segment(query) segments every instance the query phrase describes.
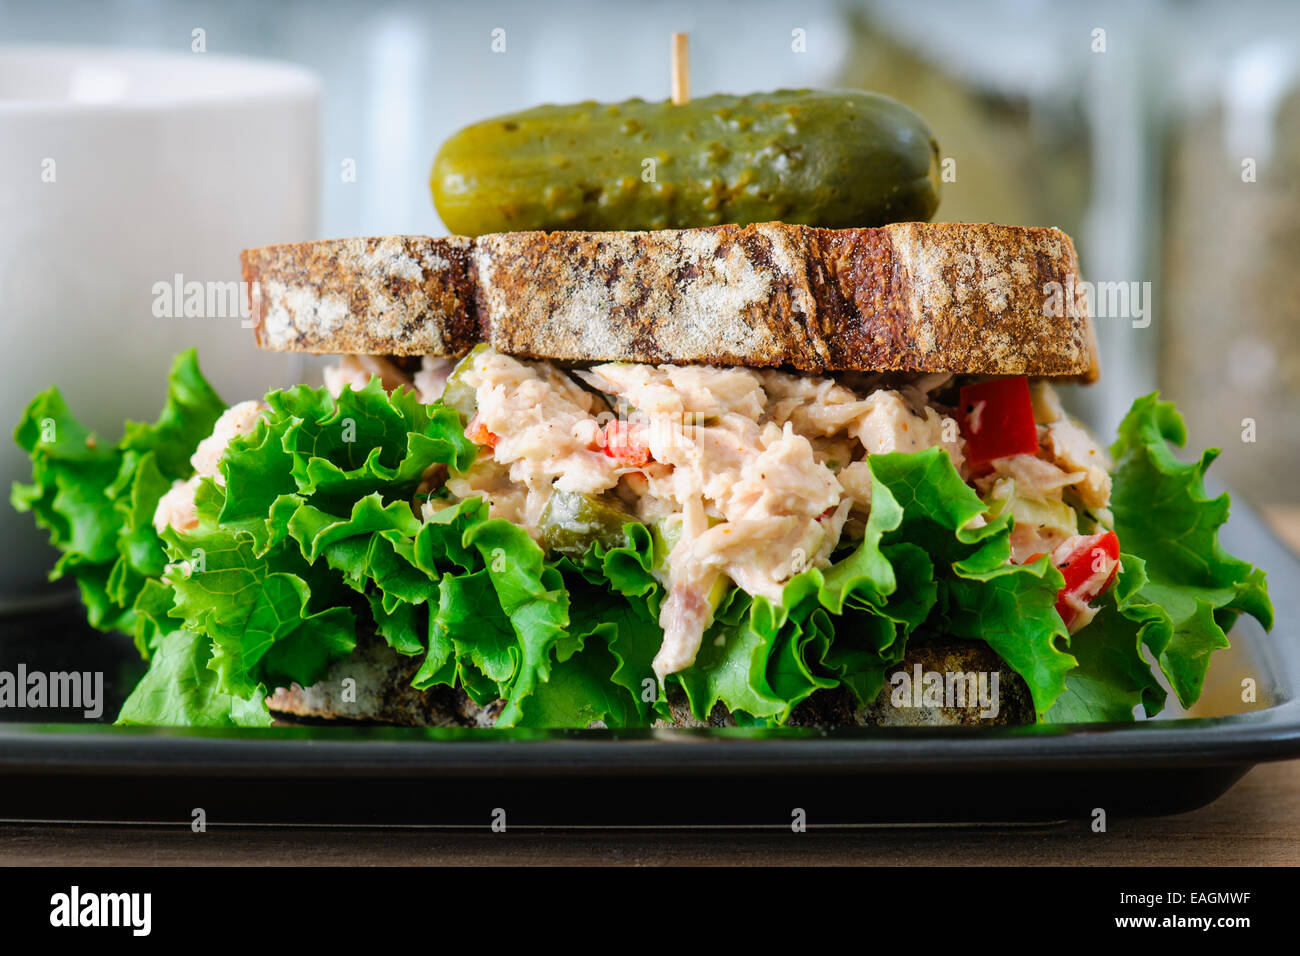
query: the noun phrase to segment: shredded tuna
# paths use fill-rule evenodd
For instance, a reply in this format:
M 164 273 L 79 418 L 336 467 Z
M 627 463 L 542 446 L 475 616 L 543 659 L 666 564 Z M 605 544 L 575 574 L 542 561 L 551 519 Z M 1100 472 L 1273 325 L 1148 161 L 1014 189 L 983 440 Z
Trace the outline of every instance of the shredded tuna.
M 370 382 L 372 377 L 378 377 L 384 389 L 390 392 L 399 387 L 414 387 L 410 376 L 388 359 L 376 356 L 360 355 L 345 355 L 323 370 L 323 384 L 333 397 L 337 398 L 346 386 L 358 391 Z
M 450 359 L 427 355 L 422 358 L 421 366 L 414 376 L 412 383 L 421 402 L 428 404 L 435 402 L 442 395 L 447 379 L 456 363 Z
M 195 502 L 195 496 L 199 480 L 198 475 L 187 480 L 174 482 L 172 486 L 160 499 L 156 507 L 153 522 L 156 531 L 160 533 L 169 526 L 179 531 L 193 530 L 198 524 Z
M 806 568 L 826 567 L 846 528 L 860 526 L 870 508 L 870 476 L 863 458 L 869 453 L 944 447 L 959 470 L 965 466 L 957 423 L 929 406 L 918 408 L 896 391 L 880 390 L 864 395 L 829 378 L 738 368 L 655 366 L 609 363 L 568 375 L 547 362 L 525 362 L 485 349 L 458 376 L 475 390 L 475 421 L 496 437 L 466 474 L 450 477 L 446 486 L 452 497 L 485 496 L 492 515 L 512 519 L 539 538 L 538 522 L 553 490 L 616 495 L 643 521 L 672 527 L 675 541 L 662 574 L 667 593 L 659 621 L 666 635 L 654 667 L 661 678 L 691 665 L 713 615 L 714 584 L 722 577 L 751 594 L 779 600 L 786 581 Z M 630 424 L 620 431 L 620 454 L 608 454 L 602 442 L 607 421 L 622 416 Z
M 268 407 L 264 402 L 254 400 L 239 403 L 227 409 L 218 419 L 210 436 L 201 441 L 191 458 L 191 463 L 197 475 L 213 477 L 219 485 L 224 485 L 224 478 L 219 471 L 219 465 L 231 440 L 237 436 L 246 435 L 253 431 L 262 414 Z
M 162 497 L 156 507 L 153 522 L 156 529 L 160 532 L 169 525 L 177 530 L 192 530 L 198 523 L 194 500 L 201 477 L 211 477 L 219 485 L 224 486 L 225 480 L 219 469 L 220 463 L 231 440 L 238 436 L 251 433 L 262 415 L 268 408 L 262 401 L 245 401 L 229 408 L 218 418 L 211 435 L 201 441 L 190 459 L 196 475 L 185 481 L 177 481 Z
M 1113 465 L 1105 451 L 1083 426 L 1066 414 L 1054 389 L 1045 383 L 1038 383 L 1031 392 L 1035 417 L 1040 429 L 1040 440 L 1044 455 L 1063 470 L 1077 476 L 1071 484 L 1084 504 L 1095 511 L 1103 511 L 1108 508 L 1111 489 L 1110 472 Z

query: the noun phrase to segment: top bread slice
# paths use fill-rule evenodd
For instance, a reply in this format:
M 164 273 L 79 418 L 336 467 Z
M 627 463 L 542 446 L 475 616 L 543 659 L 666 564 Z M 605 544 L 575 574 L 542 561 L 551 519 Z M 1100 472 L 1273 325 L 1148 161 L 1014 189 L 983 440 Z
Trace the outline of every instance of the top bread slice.
M 831 230 L 777 223 L 652 232 L 529 232 L 438 238 L 412 236 L 332 240 L 249 249 L 241 255 L 257 342 L 266 349 L 323 353 L 457 356 L 481 340 L 508 354 L 576 363 L 606 361 L 787 367 L 809 372 L 858 371 L 937 372 L 1094 380 L 1098 374 L 1095 336 L 1072 242 L 1060 230 L 966 223 L 897 223 L 878 228 Z

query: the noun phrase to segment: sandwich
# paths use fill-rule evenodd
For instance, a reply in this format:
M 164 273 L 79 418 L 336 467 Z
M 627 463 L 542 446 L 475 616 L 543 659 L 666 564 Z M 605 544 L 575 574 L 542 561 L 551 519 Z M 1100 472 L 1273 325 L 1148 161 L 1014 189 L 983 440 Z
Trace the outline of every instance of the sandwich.
M 1137 399 L 1108 448 L 1065 411 L 1058 390 L 1098 379 L 1096 339 L 1072 241 L 1058 229 L 902 221 L 857 229 L 762 222 L 656 230 L 526 230 L 448 237 L 397 236 L 317 241 L 244 250 L 255 344 L 264 349 L 334 356 L 320 386 L 302 385 L 227 405 L 204 379 L 193 351 L 176 358 L 158 421 L 130 424 L 116 445 L 87 434 L 54 388 L 33 400 L 14 435 L 33 460 L 33 479 L 12 492 L 63 553 L 52 575 L 75 579 L 94 627 L 130 634 L 149 667 L 117 718 L 124 724 L 263 726 L 283 720 L 345 720 L 428 726 L 594 728 L 1128 721 L 1160 712 L 1170 689 L 1185 706 L 1197 700 L 1212 656 L 1241 612 L 1272 626 L 1264 572 L 1225 552 L 1216 538 L 1229 506 L 1202 486 L 1213 451 L 1185 464 L 1170 451 L 1186 437 L 1178 414 L 1155 394 Z M 1065 308 L 1044 308 L 1050 290 L 1067 290 Z

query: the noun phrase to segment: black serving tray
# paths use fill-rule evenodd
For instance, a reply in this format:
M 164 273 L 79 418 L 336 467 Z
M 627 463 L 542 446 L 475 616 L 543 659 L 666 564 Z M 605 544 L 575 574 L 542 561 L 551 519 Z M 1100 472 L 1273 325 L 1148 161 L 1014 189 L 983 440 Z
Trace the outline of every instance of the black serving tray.
M 576 731 L 423 730 L 356 726 L 292 727 L 237 731 L 119 728 L 102 723 L 0 723 L 0 819 L 190 823 L 200 808 L 209 826 L 239 823 L 463 826 L 486 828 L 503 818 L 507 826 L 790 826 L 799 810 L 809 824 L 1040 822 L 1090 819 L 1098 807 L 1111 816 L 1170 814 L 1194 809 L 1216 799 L 1257 762 L 1300 757 L 1300 562 L 1271 536 L 1254 514 L 1238 502 L 1221 538 L 1228 549 L 1268 570 L 1278 621 L 1271 635 L 1246 619 L 1233 631 L 1234 651 L 1210 668 L 1223 687 L 1236 688 L 1242 673 L 1257 678 L 1259 700 L 1238 713 L 1164 718 L 1132 724 L 943 729 Z M 129 643 L 88 630 L 78 604 L 0 618 L 0 668 L 100 669 L 106 672 L 108 721 L 141 668 Z M 0 711 L 7 721 L 30 712 Z

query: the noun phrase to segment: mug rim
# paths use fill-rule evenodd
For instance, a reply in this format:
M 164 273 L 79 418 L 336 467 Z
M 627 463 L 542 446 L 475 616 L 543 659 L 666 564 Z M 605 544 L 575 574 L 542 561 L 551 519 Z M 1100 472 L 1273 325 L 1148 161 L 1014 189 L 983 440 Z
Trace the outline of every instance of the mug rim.
M 282 61 L 233 54 L 183 53 L 167 50 L 86 45 L 40 44 L 0 44 L 0 68 L 8 61 L 28 60 L 70 72 L 87 67 L 114 71 L 129 78 L 132 72 L 170 70 L 187 73 L 190 81 L 196 71 L 213 74 L 205 82 L 176 89 L 163 89 L 154 84 L 145 90 L 137 86 L 124 96 L 99 100 L 66 96 L 19 96 L 8 98 L 0 90 L 0 115 L 30 113 L 61 114 L 188 110 L 281 100 L 318 100 L 322 84 L 316 73 L 305 67 Z

